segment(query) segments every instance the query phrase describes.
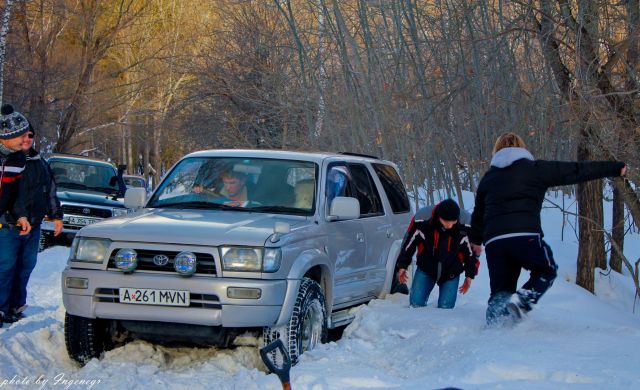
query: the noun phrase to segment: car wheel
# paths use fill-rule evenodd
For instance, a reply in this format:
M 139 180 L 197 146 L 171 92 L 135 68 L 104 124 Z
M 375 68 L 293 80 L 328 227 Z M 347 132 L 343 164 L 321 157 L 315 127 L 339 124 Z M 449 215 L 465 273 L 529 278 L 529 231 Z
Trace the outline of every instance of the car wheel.
M 264 328 L 263 341 L 265 346 L 278 339 L 282 340 L 293 366 L 297 363 L 300 355 L 306 351 L 314 349 L 318 344 L 327 342 L 327 319 L 324 294 L 319 284 L 308 278 L 303 278 L 290 319 L 286 324 L 275 328 Z M 274 351 L 270 357 L 276 366 L 281 367 L 284 358 Z
M 93 358 L 98 358 L 106 351 L 113 348 L 112 338 L 110 330 L 107 322 L 97 319 L 92 319 L 75 316 L 66 313 L 64 329 L 66 346 L 68 354 L 72 359 L 83 365 Z
M 40 236 L 39 243 L 38 252 L 41 252 L 50 247 L 53 246 L 53 239 L 52 234 L 46 231 L 42 231 Z

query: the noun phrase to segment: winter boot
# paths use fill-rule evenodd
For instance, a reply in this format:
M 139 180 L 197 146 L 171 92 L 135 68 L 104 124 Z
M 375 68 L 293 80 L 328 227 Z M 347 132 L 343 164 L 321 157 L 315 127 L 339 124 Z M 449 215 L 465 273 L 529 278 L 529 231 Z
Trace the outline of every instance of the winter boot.
M 504 325 L 505 320 L 510 316 L 510 314 L 506 307 L 512 295 L 510 292 L 501 291 L 497 293 L 490 297 L 487 308 L 486 313 L 486 317 L 487 325 L 491 327 Z
M 509 314 L 510 319 L 514 324 L 523 320 L 524 318 L 524 314 L 520 307 L 517 304 L 510 302 L 506 304 L 506 309 Z
M 525 314 L 531 311 L 533 307 L 536 303 L 539 298 L 540 294 L 533 290 L 521 289 L 520 288 L 510 301 L 516 304 L 521 311 Z
M 14 323 L 24 318 L 24 310 L 26 310 L 27 306 L 28 305 L 25 305 L 21 307 L 16 309 L 11 309 L 8 314 L 4 316 L 3 321 L 3 322 L 8 323 Z

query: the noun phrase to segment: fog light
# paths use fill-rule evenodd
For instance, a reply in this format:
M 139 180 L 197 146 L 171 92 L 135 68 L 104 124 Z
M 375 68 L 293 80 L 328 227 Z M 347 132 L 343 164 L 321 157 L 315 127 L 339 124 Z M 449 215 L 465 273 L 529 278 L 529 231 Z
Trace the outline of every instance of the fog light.
M 197 264 L 197 259 L 195 254 L 190 252 L 180 252 L 176 257 L 174 261 L 174 267 L 176 271 L 180 274 L 185 276 L 189 276 L 196 272 Z
M 117 252 L 115 260 L 115 264 L 117 268 L 124 272 L 133 272 L 137 266 L 137 253 L 134 249 L 123 248 Z
M 65 280 L 65 287 L 69 288 L 82 289 L 87 289 L 88 287 L 88 279 L 84 278 L 71 277 L 67 277 Z
M 259 299 L 261 296 L 261 289 L 257 288 L 230 287 L 227 287 L 227 297 L 237 299 Z

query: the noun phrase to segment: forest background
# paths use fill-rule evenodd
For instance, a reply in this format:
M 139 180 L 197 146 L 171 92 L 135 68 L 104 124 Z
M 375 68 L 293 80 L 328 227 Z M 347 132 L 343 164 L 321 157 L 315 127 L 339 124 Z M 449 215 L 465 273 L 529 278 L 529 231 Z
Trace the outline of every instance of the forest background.
M 128 173 L 144 175 L 156 184 L 163 173 L 184 154 L 196 150 L 218 148 L 251 148 L 341 151 L 371 154 L 396 162 L 411 194 L 425 193 L 432 204 L 434 191 L 440 189 L 462 202 L 462 191 L 474 191 L 490 160 L 492 144 L 498 135 L 511 130 L 521 135 L 536 158 L 567 160 L 623 160 L 630 166 L 627 180 L 599 181 L 560 190 L 575 193 L 579 207 L 578 230 L 580 244 L 577 283 L 592 292 L 595 267 L 631 273 L 638 292 L 638 260 L 622 257 L 625 232 L 640 224 L 640 205 L 637 188 L 640 176 L 640 0 L 448 0 L 52 0 L 3 0 L 0 56 L 3 100 L 25 114 L 36 130 L 37 146 L 44 152 L 80 153 L 128 165 Z M 603 202 L 613 201 L 613 229 L 604 230 Z

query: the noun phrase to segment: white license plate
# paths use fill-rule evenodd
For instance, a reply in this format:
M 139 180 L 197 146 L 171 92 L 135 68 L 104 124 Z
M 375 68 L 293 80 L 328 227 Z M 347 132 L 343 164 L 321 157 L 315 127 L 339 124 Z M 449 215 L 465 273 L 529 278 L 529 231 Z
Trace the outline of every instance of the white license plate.
M 189 291 L 178 290 L 131 288 L 124 287 L 119 289 L 119 295 L 120 303 L 156 305 L 177 306 L 190 306 L 190 296 Z
M 97 218 L 93 218 L 79 217 L 69 216 L 67 220 L 69 224 L 85 226 L 88 225 L 101 221 L 102 220 Z

